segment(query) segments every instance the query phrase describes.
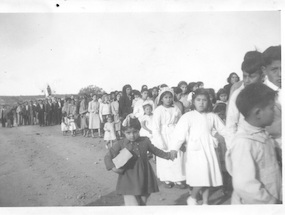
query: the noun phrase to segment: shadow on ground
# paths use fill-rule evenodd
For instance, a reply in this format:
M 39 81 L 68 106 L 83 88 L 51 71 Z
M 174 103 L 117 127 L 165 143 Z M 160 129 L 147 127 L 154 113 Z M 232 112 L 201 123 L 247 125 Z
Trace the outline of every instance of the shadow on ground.
M 102 196 L 94 202 L 92 202 L 84 206 L 120 206 L 124 205 L 123 197 L 119 195 L 116 194 L 116 191 L 114 191 L 104 196 Z

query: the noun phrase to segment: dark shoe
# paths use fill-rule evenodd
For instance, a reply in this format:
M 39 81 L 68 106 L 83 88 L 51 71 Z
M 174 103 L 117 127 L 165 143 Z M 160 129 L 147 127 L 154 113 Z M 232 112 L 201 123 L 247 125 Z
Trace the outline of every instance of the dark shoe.
M 174 186 L 174 183 L 172 182 L 168 183 L 164 182 L 164 187 L 170 189 Z
M 187 186 L 183 183 L 177 184 L 179 183 L 175 183 L 174 187 L 180 189 L 186 189 Z

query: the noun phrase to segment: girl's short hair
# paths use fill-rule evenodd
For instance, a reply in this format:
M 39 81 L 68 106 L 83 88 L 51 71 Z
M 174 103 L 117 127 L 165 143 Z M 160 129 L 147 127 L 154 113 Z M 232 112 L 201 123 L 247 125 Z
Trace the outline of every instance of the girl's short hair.
M 177 86 L 180 88 L 181 86 L 186 85 L 187 87 L 187 83 L 184 81 L 180 81 Z
M 192 99 L 193 109 L 195 109 L 194 103 L 194 99 L 195 100 L 197 96 L 202 95 L 204 95 L 206 98 L 208 102 L 208 106 L 205 111 L 207 112 L 211 112 L 213 107 L 212 106 L 212 102 L 211 102 L 208 90 L 203 88 L 198 88 L 197 90 L 192 93 Z
M 146 103 L 148 104 L 144 104 L 143 107 L 144 111 L 146 107 L 151 107 L 149 108 L 153 109 L 153 107 L 150 103 Z
M 200 81 L 199 81 L 196 83 L 199 88 L 201 85 L 204 85 L 204 83 Z
M 144 89 L 148 89 L 147 85 L 142 85 L 141 90 L 142 91 Z
M 210 97 L 211 95 L 213 99 L 212 100 L 212 104 L 215 104 L 216 102 L 216 94 L 214 89 L 213 88 L 209 88 L 206 90 L 208 90 Z
M 217 100 L 220 100 L 220 95 L 224 94 L 228 95 L 225 89 L 223 88 L 219 89 L 219 91 L 217 93 Z
M 141 93 L 141 94 L 146 91 L 149 93 L 149 90 L 146 88 L 142 88 Z M 148 95 L 149 97 L 149 94 Z
M 174 87 L 172 88 L 175 94 L 177 94 L 182 93 L 182 89 L 179 87 Z
M 227 77 L 227 81 L 230 85 L 231 83 L 231 79 L 233 75 L 236 75 L 238 79 L 237 82 L 241 81 L 240 80 L 240 77 L 236 74 L 238 73 L 233 72 L 231 73 L 230 74 L 228 78 Z
M 192 92 L 195 85 L 197 85 L 197 83 L 195 82 L 191 82 L 189 83 L 187 89 L 188 87 L 188 93 Z
M 134 96 L 136 95 L 140 97 L 141 95 L 141 93 L 137 90 L 133 90 L 132 92 Z
M 242 62 L 241 69 L 244 73 L 245 72 L 249 74 L 252 74 L 256 72 L 261 73 L 262 73 L 262 69 L 261 68 L 263 64 L 262 54 L 260 52 L 256 51 L 250 51 L 246 53 L 244 57 L 244 61 Z
M 141 129 L 141 125 L 138 119 L 137 118 L 133 118 L 129 117 L 127 122 L 126 125 L 127 126 L 122 126 L 122 131 L 126 131 L 127 129 L 132 128 L 139 131 Z

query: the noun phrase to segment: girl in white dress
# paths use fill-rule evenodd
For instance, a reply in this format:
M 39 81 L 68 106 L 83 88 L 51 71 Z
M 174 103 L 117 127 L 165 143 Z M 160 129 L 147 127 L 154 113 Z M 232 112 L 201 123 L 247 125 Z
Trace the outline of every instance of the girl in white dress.
M 153 119 L 153 143 L 156 147 L 165 151 L 165 152 L 169 152 L 172 144 L 173 132 L 176 125 L 178 121 L 181 116 L 181 112 L 178 107 L 173 104 L 173 100 L 174 94 L 171 88 L 166 87 L 161 89 L 158 98 L 158 107 L 154 110 Z M 177 157 L 174 161 L 170 161 L 162 159 L 158 157 L 156 161 L 157 172 L 157 176 L 161 181 L 165 183 L 165 188 L 172 188 L 175 183 L 177 187 L 182 189 L 186 187 L 181 181 L 185 181 L 184 156 L 183 151 L 179 151 Z
M 221 172 L 215 150 L 218 142 L 212 135 L 212 130 L 214 129 L 223 136 L 225 136 L 225 126 L 221 119 L 215 114 L 210 112 L 211 110 L 211 105 L 208 92 L 204 89 L 197 89 L 193 94 L 193 103 L 195 108 L 196 109 L 183 115 L 176 126 L 174 133 L 173 142 L 171 149 L 178 150 L 186 140 L 186 183 L 193 188 L 191 196 L 188 198 L 187 203 L 191 205 L 197 205 L 197 197 L 200 191 L 203 193 L 203 204 L 208 204 L 209 190 L 210 187 L 215 187 L 223 185 Z
M 91 130 L 91 134 L 93 138 L 95 137 L 94 134 L 94 130 L 97 129 L 98 129 L 98 134 L 100 138 L 100 121 L 99 112 L 100 104 L 97 100 L 97 96 L 93 94 L 92 101 L 90 101 L 88 105 L 89 119 L 89 129 Z
M 147 103 L 148 104 L 143 105 L 144 113 L 143 117 L 141 119 L 141 125 L 140 136 L 145 136 L 149 138 L 152 142 L 152 138 L 153 116 L 153 112 L 152 114 L 153 106 L 151 104 Z
M 107 121 L 104 126 L 104 131 L 105 131 L 104 135 L 104 139 L 106 142 L 106 148 L 108 149 L 112 147 L 113 145 L 113 143 L 116 139 L 115 126 L 115 122 L 113 120 L 111 115 L 108 115 L 107 117 Z
M 122 135 L 121 134 L 121 123 L 119 115 L 119 102 L 121 95 L 119 93 L 116 95 L 116 99 L 111 103 L 111 108 L 112 114 L 114 117 L 115 126 L 115 130 L 118 134 L 119 139 L 121 139 Z

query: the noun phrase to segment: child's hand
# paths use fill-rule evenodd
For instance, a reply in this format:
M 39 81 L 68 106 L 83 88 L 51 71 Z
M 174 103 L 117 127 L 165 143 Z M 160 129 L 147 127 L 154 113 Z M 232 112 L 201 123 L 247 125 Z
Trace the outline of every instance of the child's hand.
M 113 166 L 112 171 L 113 171 L 118 174 L 123 174 L 123 172 L 124 170 L 122 169 L 118 169 L 114 167 Z
M 149 132 L 152 136 L 152 131 L 150 131 Z
M 170 159 L 173 161 L 176 157 L 177 159 L 177 151 L 173 150 L 171 150 L 170 153 Z

